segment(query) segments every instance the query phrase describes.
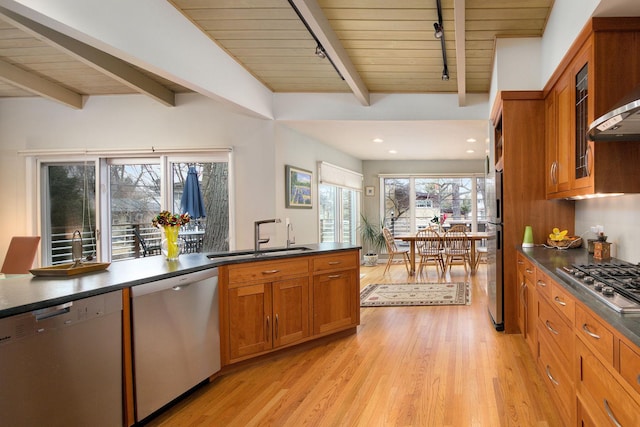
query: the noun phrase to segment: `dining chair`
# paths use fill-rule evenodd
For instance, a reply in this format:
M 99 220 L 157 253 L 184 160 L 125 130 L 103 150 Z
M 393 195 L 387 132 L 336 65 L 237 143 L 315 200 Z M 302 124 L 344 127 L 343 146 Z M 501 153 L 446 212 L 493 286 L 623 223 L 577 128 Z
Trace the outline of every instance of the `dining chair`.
M 487 246 L 483 245 L 481 246 L 477 246 L 476 248 L 476 252 L 475 269 L 477 269 L 479 264 L 482 262 L 486 263 L 487 261 L 487 256 L 488 250 Z
M 417 274 L 420 275 L 422 272 L 424 267 L 428 265 L 431 259 L 436 266 L 436 270 L 439 275 L 441 270 L 444 274 L 444 262 L 442 254 L 443 247 L 440 235 L 435 228 L 430 227 L 419 231 L 416 235 L 416 248 L 420 258 L 418 270 Z
M 27 274 L 32 267 L 36 254 L 38 245 L 40 241 L 40 236 L 14 236 L 11 240 L 4 261 L 2 268 L 0 272 L 6 274 Z
M 459 224 L 451 227 L 444 235 L 444 249 L 443 254 L 445 262 L 445 273 L 448 268 L 450 272 L 452 264 L 464 264 L 465 272 L 468 273 L 467 264 L 472 268 L 472 263 L 470 253 L 470 246 L 471 242 L 466 233 L 466 226 Z
M 161 246 L 157 244 L 155 245 L 151 245 L 143 238 L 138 229 L 138 228 L 134 227 L 133 230 L 136 239 L 138 240 L 143 253 L 143 257 L 146 257 L 148 255 L 160 254 L 161 250 Z
M 398 249 L 393 236 L 388 228 L 384 227 L 382 231 L 384 236 L 387 249 L 388 256 L 388 260 L 383 275 L 387 272 L 391 265 L 393 260 L 396 255 L 400 255 L 403 259 L 404 264 L 408 274 L 410 274 L 409 265 L 410 263 L 409 250 L 400 250 Z

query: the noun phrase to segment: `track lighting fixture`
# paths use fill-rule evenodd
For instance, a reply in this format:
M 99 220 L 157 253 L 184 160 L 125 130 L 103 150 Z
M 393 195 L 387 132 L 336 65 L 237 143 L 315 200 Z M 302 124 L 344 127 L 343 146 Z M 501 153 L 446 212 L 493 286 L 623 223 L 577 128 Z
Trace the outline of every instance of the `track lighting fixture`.
M 448 69 L 447 65 L 445 65 L 442 74 L 442 79 L 443 81 L 447 81 L 449 80 L 449 76 Z
M 315 51 L 315 55 L 322 59 L 325 59 L 327 56 L 325 51 L 322 45 L 321 44 L 317 44 Z
M 440 39 L 442 38 L 444 34 L 443 32 L 443 28 L 441 24 L 437 22 L 436 21 L 433 25 L 434 27 L 435 33 L 434 31 L 434 36 L 436 39 Z

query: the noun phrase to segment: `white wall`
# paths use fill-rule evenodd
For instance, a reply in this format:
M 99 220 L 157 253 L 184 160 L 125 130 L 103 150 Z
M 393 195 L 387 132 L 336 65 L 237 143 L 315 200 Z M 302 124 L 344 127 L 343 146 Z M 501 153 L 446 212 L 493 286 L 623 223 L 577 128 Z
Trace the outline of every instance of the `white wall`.
M 290 218 L 297 244 L 313 243 L 319 241 L 317 194 L 317 181 L 318 177 L 317 162 L 324 161 L 362 174 L 362 161 L 339 151 L 285 126 L 279 123 L 276 127 L 276 176 L 275 180 L 276 196 L 276 207 L 277 217 L 282 218 L 282 225 L 276 229 L 279 245 L 283 245 L 286 241 L 285 218 Z M 314 204 L 312 209 L 299 209 L 285 208 L 285 164 L 311 171 L 314 177 L 312 188 Z
M 11 236 L 37 233 L 35 218 L 30 222 L 28 218 L 35 208 L 26 197 L 27 185 L 26 159 L 17 152 L 27 150 L 103 148 L 113 149 L 150 148 L 200 148 L 233 147 L 236 249 L 253 248 L 253 224 L 256 220 L 279 217 L 283 220 L 282 224 L 264 226 L 264 234 L 272 237 L 268 246 L 282 246 L 286 241 L 284 218 L 291 217 L 298 243 L 314 243 L 318 241 L 317 218 L 317 206 L 310 210 L 285 209 L 284 196 L 284 165 L 289 164 L 313 171 L 316 178 L 316 161 L 326 161 L 358 172 L 362 171 L 362 162 L 335 149 L 269 120 L 261 119 L 231 112 L 220 103 L 196 94 L 182 94 L 177 97 L 177 106 L 172 108 L 163 106 L 142 95 L 94 96 L 89 98 L 84 108 L 77 111 L 40 98 L 0 99 L 0 179 L 7 184 L 0 186 L 0 215 L 11 220 L 0 222 L 0 256 L 4 257 Z
M 576 201 L 575 231 L 577 235 L 584 234 L 583 240 L 596 237 L 590 230 L 591 226 L 600 225 L 604 226 L 604 232 L 608 237 L 608 241 L 613 243 L 612 250 L 613 255 L 623 260 L 635 263 L 640 263 L 640 225 L 638 221 L 638 212 L 640 212 L 640 195 L 624 195 L 626 196 Z
M 83 110 L 77 111 L 43 99 L 32 98 L 0 99 L 0 178 L 4 184 L 0 188 L 0 215 L 11 220 L 0 222 L 0 256 L 4 257 L 11 236 L 36 233 L 27 220 L 28 212 L 34 208 L 26 201 L 25 158 L 16 153 L 21 150 L 83 148 L 192 148 L 233 147 L 234 158 L 237 248 L 249 248 L 253 246 L 253 220 L 272 217 L 276 214 L 276 194 L 281 189 L 275 187 L 275 157 L 274 122 L 229 112 L 216 102 L 196 94 L 178 95 L 178 106 L 172 108 L 163 106 L 142 95 L 96 96 L 90 97 Z

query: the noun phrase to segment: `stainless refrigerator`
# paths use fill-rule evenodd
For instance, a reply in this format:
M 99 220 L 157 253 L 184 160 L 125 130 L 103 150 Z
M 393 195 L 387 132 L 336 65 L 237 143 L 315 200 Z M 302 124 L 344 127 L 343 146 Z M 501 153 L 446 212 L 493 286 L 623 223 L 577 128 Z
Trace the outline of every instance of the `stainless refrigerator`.
M 487 199 L 489 202 L 487 229 L 491 237 L 487 240 L 487 290 L 489 298 L 489 314 L 497 331 L 504 331 L 503 281 L 503 209 L 502 192 L 503 188 L 502 177 L 502 171 L 495 171 L 495 177 L 492 183 L 490 179 L 487 188 Z

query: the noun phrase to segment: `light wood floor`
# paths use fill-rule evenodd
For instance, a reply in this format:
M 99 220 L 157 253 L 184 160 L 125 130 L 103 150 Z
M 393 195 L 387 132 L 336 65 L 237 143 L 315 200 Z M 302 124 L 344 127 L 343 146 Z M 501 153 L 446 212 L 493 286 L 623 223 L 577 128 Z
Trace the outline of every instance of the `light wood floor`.
M 200 389 L 152 421 L 151 426 L 500 426 L 560 426 L 561 422 L 521 336 L 500 334 L 492 326 L 487 310 L 485 265 L 481 265 L 477 273 L 470 278 L 472 290 L 472 306 L 412 307 L 378 307 L 361 309 L 361 325 L 356 333 L 318 346 L 294 349 L 227 374 Z M 362 268 L 361 288 L 370 283 L 410 282 L 403 265 L 395 265 L 383 276 L 384 265 Z M 463 266 L 453 266 L 455 272 L 440 281 L 463 281 L 465 277 Z M 427 277 L 418 277 L 417 281 L 439 281 L 434 268 L 430 266 Z

